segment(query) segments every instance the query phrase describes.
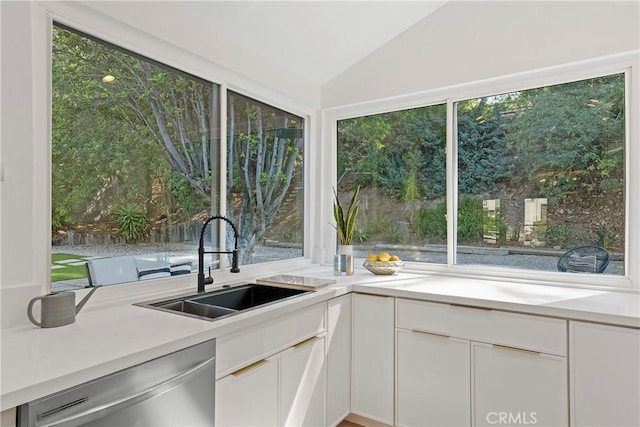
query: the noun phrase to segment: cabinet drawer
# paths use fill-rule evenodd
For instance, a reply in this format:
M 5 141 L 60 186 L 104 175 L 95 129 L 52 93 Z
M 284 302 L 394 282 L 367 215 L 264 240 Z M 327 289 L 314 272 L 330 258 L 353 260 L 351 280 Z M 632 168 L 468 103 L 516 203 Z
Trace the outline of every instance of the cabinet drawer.
M 247 365 L 269 356 L 290 346 L 325 331 L 325 302 L 283 316 L 268 322 L 221 337 L 217 339 L 216 360 L 216 378 L 219 378 Z
M 562 356 L 566 356 L 566 321 L 564 320 L 478 308 L 465 307 L 447 304 L 401 299 L 397 299 L 396 324 L 398 328 L 428 332 L 455 337 L 524 349 Z

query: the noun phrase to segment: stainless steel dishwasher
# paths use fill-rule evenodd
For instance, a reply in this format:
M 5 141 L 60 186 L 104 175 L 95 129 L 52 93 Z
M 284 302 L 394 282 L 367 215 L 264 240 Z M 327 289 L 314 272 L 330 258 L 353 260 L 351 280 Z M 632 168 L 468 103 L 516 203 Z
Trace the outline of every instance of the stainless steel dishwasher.
M 215 340 L 211 340 L 112 374 L 20 406 L 18 410 L 18 427 L 84 426 L 126 427 L 135 426 L 214 426 L 215 376 Z

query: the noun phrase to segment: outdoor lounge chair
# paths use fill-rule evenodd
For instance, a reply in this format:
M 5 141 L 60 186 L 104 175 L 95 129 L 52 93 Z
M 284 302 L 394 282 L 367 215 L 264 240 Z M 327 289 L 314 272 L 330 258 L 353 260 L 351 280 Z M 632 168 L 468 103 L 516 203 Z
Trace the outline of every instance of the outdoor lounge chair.
M 561 256 L 557 264 L 557 270 L 563 272 L 601 273 L 605 271 L 610 261 L 610 254 L 606 249 L 599 246 L 591 245 L 586 245 L 573 248 Z

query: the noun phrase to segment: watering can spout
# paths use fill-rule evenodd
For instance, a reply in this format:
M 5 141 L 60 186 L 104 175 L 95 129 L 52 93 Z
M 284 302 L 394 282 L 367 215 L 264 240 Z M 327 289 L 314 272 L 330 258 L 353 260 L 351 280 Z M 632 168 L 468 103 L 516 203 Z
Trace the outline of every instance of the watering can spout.
M 98 288 L 100 286 L 96 286 L 81 300 L 75 308 L 75 312 L 76 314 L 80 312 L 80 311 L 92 295 Z

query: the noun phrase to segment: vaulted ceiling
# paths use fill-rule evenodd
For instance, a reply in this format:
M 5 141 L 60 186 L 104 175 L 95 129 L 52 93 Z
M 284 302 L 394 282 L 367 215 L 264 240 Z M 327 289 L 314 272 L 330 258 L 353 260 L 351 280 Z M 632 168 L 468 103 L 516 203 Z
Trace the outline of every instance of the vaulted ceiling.
M 195 53 L 207 57 L 207 48 L 248 55 L 273 64 L 303 78 L 318 87 L 323 85 L 442 6 L 447 1 L 116 1 L 88 1 L 82 3 L 88 7 L 171 43 L 192 47 Z

